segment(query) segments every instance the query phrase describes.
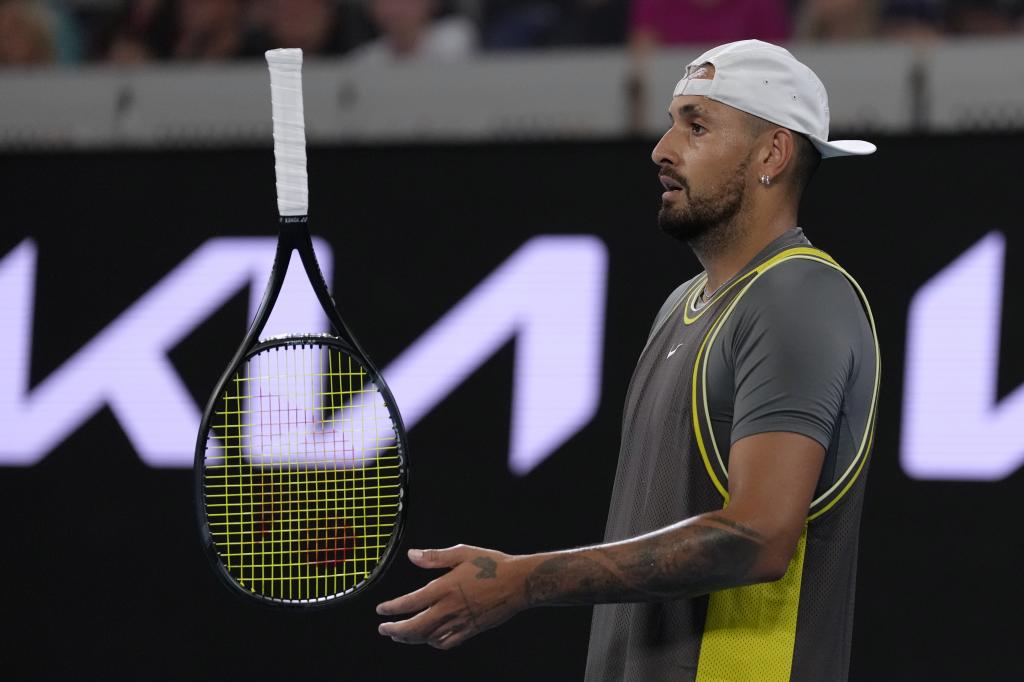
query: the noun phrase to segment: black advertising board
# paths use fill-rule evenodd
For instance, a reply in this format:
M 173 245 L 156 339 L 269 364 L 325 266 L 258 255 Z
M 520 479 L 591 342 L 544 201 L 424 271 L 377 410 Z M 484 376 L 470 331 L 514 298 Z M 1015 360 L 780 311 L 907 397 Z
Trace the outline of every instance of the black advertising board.
M 400 646 L 376 635 L 375 603 L 419 585 L 430 577 L 401 559 L 366 599 L 314 614 L 279 613 L 240 601 L 223 588 L 207 565 L 196 536 L 190 466 L 200 406 L 243 333 L 252 298 L 263 289 L 275 227 L 272 154 L 265 150 L 6 155 L 0 159 L 6 209 L 0 234 L 0 461 L 0 510 L 5 521 L 5 665 L 15 678 L 65 678 L 86 672 L 112 678 L 193 678 L 204 669 L 229 680 L 277 675 L 372 679 L 579 679 L 585 662 L 589 609 L 567 608 L 530 611 L 452 652 Z M 413 493 L 406 547 L 480 544 L 516 554 L 600 541 L 615 467 L 622 398 L 653 316 L 667 293 L 699 269 L 688 249 L 660 234 L 654 219 L 661 193 L 647 140 L 616 143 L 320 148 L 310 150 L 311 224 L 343 314 L 383 369 L 409 419 Z M 851 679 L 1017 679 L 1024 671 L 1013 650 L 1022 548 L 1016 521 L 1024 443 L 1024 322 L 1024 251 L 1016 162 L 1024 137 L 881 138 L 875 157 L 824 161 L 800 213 L 807 235 L 857 277 L 873 304 L 882 345 L 884 388 L 862 533 Z M 559 401 L 543 403 L 546 381 L 560 385 Z M 553 337 L 573 352 L 551 353 Z

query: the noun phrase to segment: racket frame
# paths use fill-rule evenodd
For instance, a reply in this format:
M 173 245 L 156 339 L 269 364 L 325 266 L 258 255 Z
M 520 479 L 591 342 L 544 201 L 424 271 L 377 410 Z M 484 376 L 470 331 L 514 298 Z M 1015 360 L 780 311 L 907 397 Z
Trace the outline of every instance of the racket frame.
M 406 430 L 392 392 L 339 313 L 317 260 L 308 226 L 308 216 L 279 216 L 279 233 L 273 266 L 261 302 L 244 338 L 226 370 L 217 383 L 204 411 L 197 440 L 194 463 L 194 495 L 196 516 L 204 552 L 219 577 L 230 587 L 232 592 L 252 601 L 279 608 L 325 608 L 347 601 L 367 591 L 386 570 L 394 559 L 402 539 L 409 500 L 408 484 L 409 474 Z M 398 485 L 401 494 L 393 531 L 379 561 L 365 580 L 336 595 L 309 600 L 282 600 L 259 594 L 240 585 L 230 573 L 218 553 L 207 519 L 204 490 L 206 450 L 212 420 L 222 395 L 246 359 L 260 350 L 304 340 L 308 343 L 322 343 L 342 350 L 363 366 L 390 408 L 402 463 Z M 263 341 L 258 340 L 283 287 L 293 252 L 298 253 L 308 279 L 335 334 L 301 334 L 272 337 Z

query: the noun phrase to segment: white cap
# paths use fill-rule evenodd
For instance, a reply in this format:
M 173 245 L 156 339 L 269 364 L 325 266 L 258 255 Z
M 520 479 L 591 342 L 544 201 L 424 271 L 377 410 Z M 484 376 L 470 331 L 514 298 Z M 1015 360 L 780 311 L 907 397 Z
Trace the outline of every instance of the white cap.
M 758 40 L 745 40 L 722 45 L 707 51 L 688 65 L 686 75 L 676 86 L 673 95 L 701 95 L 748 113 L 807 136 L 824 158 L 839 156 L 871 154 L 877 150 L 874 144 L 861 140 L 837 140 L 829 142 L 829 112 L 827 91 L 816 74 L 784 48 Z M 715 67 L 714 77 L 710 79 L 692 78 L 700 66 L 709 63 Z

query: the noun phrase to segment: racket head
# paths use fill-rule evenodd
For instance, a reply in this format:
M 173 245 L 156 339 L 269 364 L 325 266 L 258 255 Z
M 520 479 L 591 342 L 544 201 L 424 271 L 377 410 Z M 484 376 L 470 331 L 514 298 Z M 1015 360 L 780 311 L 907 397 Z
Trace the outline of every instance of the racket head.
M 370 361 L 352 343 L 327 334 L 276 336 L 253 345 L 227 372 L 203 416 L 195 457 L 197 515 L 206 552 L 221 578 L 238 593 L 270 605 L 288 607 L 322 607 L 337 604 L 364 591 L 384 572 L 400 542 L 408 502 L 406 440 L 404 427 L 391 392 Z

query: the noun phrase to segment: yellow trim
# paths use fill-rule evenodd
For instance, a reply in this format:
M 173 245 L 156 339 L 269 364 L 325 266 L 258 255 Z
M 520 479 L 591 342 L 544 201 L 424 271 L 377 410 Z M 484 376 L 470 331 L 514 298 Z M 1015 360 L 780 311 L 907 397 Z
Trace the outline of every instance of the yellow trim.
M 713 468 L 704 443 L 699 421 L 699 417 L 696 407 L 698 400 L 697 392 L 698 378 L 698 370 L 700 366 L 700 360 L 704 352 L 708 337 L 706 336 L 699 349 L 694 366 L 691 387 L 692 420 L 697 444 L 705 467 L 713 484 L 728 505 L 729 500 L 729 493 L 720 481 Z M 713 442 L 713 433 L 709 435 Z
M 688 314 L 691 309 L 693 301 L 700 291 L 708 278 L 706 274 L 698 276 L 675 305 L 661 318 L 663 322 L 668 320 L 682 304 L 684 309 L 684 323 L 689 324 L 697 319 L 703 311 L 693 318 L 688 318 Z
M 778 260 L 773 259 L 766 262 L 765 266 L 754 270 L 756 274 L 731 303 L 714 325 L 707 340 L 708 347 L 712 346 L 718 334 L 723 327 L 728 317 L 733 311 L 741 299 L 757 279 L 769 270 L 785 261 L 798 258 L 803 259 L 814 260 L 831 266 L 835 262 L 816 257 L 817 254 L 794 253 L 787 251 L 782 254 L 792 254 Z M 708 359 L 706 355 L 701 363 L 701 401 L 709 428 L 711 423 L 708 401 L 707 380 L 707 371 Z M 727 469 L 713 433 L 709 433 L 709 438 L 715 453 L 716 459 L 727 480 Z
M 808 522 L 812 521 L 823 515 L 842 499 L 859 477 L 862 468 L 867 460 L 867 457 L 861 457 L 857 470 L 838 495 L 837 495 L 822 508 L 808 516 Z M 867 448 L 869 451 L 873 443 L 874 429 L 874 423 L 869 428 L 871 435 L 867 442 Z M 830 487 L 830 491 L 826 491 L 819 499 L 824 499 L 832 489 Z M 811 503 L 813 507 L 817 500 Z
M 838 488 L 849 473 L 859 458 L 860 460 L 855 473 L 835 498 L 822 509 L 810 516 L 809 521 L 817 518 L 834 506 L 849 490 L 857 479 L 864 465 L 873 440 L 875 423 L 877 416 L 877 407 L 880 388 L 880 350 L 874 317 L 865 293 L 853 277 L 839 265 L 835 263 L 834 267 L 847 277 L 857 291 L 864 305 L 871 331 L 875 356 L 875 372 L 872 397 L 863 437 L 857 455 L 843 476 L 817 499 L 812 502 L 812 507 L 823 501 Z
M 761 583 L 711 593 L 699 655 L 696 682 L 788 682 L 791 675 L 804 562 L 806 552 L 807 530 L 805 526 L 784 578 L 775 582 Z
M 738 301 L 749 288 L 763 273 L 786 259 L 799 255 L 817 255 L 825 253 L 809 247 L 795 247 L 783 251 L 755 267 L 748 274 L 736 280 L 728 289 L 732 288 L 741 282 L 750 274 L 754 275 L 731 303 L 715 322 L 699 348 L 694 366 L 691 388 L 692 419 L 699 451 L 712 482 L 727 504 L 730 498 L 727 489 L 716 473 L 710 460 L 700 427 L 700 417 L 698 413 L 698 398 L 697 394 L 698 372 L 710 341 L 735 307 Z M 713 433 L 708 434 L 717 454 L 717 445 L 714 441 Z M 702 310 L 701 314 L 711 306 L 709 302 Z M 712 301 L 717 300 L 723 292 L 719 292 Z M 725 475 L 725 467 L 722 463 L 723 475 Z M 720 455 L 717 460 L 722 464 Z M 698 313 L 694 320 L 700 318 Z
M 814 260 L 837 270 L 845 276 L 855 288 L 865 308 L 871 329 L 875 355 L 875 375 L 871 402 L 863 436 L 857 453 L 844 473 L 830 488 L 812 502 L 810 509 L 827 502 L 826 506 L 810 515 L 809 520 L 818 518 L 846 494 L 858 477 L 862 469 L 872 442 L 880 382 L 880 352 L 874 318 L 866 296 L 856 280 L 825 252 L 811 247 L 796 247 L 781 252 L 749 271 L 753 276 L 714 322 L 711 329 L 704 339 L 698 351 L 692 381 L 692 416 L 697 443 L 706 469 L 714 485 L 727 504 L 729 500 L 727 487 L 721 479 L 728 480 L 728 472 L 712 431 L 708 434 L 722 477 L 718 475 L 709 455 L 700 427 L 701 421 L 698 412 L 698 402 L 702 405 L 709 429 L 711 424 L 710 410 L 707 401 L 707 371 L 708 357 L 705 352 L 714 342 L 720 330 L 743 296 L 758 278 L 782 262 L 796 258 Z M 699 369 L 702 394 L 699 401 L 697 391 Z M 834 500 L 827 500 L 845 482 L 844 486 Z M 740 278 L 732 286 L 744 280 Z
M 683 293 L 683 294 L 667 312 L 658 316 L 655 320 L 654 325 L 642 351 L 641 356 L 646 352 L 657 333 L 665 326 L 682 304 L 687 303 L 694 291 L 698 291 L 701 280 L 699 275 Z
M 684 324 L 689 325 L 701 318 L 711 306 L 726 294 L 742 282 L 750 273 L 739 278 L 726 287 L 723 287 L 717 291 L 710 301 L 706 302 L 704 306 L 692 316 L 689 314 L 692 312 L 693 302 L 697 294 L 707 281 L 708 276 L 705 272 L 698 280 L 699 285 L 688 293 L 685 307 L 684 308 Z M 751 271 L 756 273 L 756 269 Z

